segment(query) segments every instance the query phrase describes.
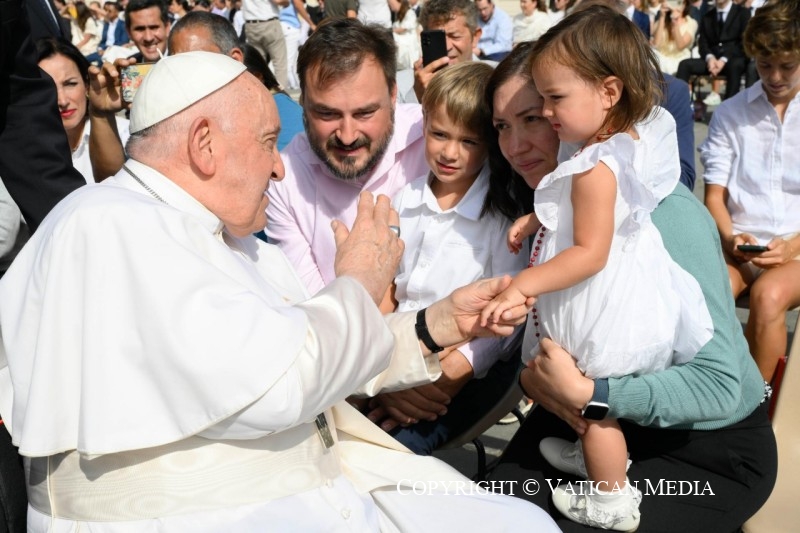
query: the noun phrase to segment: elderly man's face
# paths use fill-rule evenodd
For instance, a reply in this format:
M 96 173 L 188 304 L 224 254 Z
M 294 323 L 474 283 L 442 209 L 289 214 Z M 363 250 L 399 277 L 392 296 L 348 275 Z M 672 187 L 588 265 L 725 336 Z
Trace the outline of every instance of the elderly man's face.
M 478 28 L 475 34 L 471 33 L 464 15 L 459 14 L 445 21 L 432 21 L 426 29 L 433 30 L 443 30 L 446 35 L 447 54 L 451 64 L 467 61 L 471 61 L 473 57 L 473 49 L 477 46 L 482 31 Z
M 130 38 L 136 45 L 143 55 L 145 61 L 152 62 L 158 61 L 161 57 L 159 51 L 164 55 L 166 51 L 167 36 L 169 32 L 169 23 L 164 23 L 161 19 L 161 12 L 158 7 L 154 6 L 130 13 L 128 22 Z
M 476 0 L 475 4 L 479 11 L 480 17 L 484 22 L 488 22 L 493 14 L 494 8 L 493 3 L 489 0 Z
M 277 139 L 280 128 L 279 116 L 273 99 L 264 86 L 252 75 L 245 73 L 235 80 L 236 100 L 250 103 L 242 106 L 232 106 L 228 127 L 214 138 L 219 144 L 219 180 L 213 193 L 209 197 L 213 198 L 213 205 L 206 205 L 224 224 L 228 231 L 234 236 L 243 237 L 263 229 L 266 225 L 267 190 L 271 180 L 280 181 L 284 176 L 284 168 L 277 147 Z
M 335 81 L 324 87 L 317 84 L 315 68 L 311 68 L 307 73 L 306 89 L 303 95 L 304 122 L 309 142 L 314 152 L 338 178 L 348 180 L 358 179 L 370 172 L 381 160 L 393 135 L 396 86 L 389 92 L 382 67 L 372 58 L 367 58 L 354 74 Z

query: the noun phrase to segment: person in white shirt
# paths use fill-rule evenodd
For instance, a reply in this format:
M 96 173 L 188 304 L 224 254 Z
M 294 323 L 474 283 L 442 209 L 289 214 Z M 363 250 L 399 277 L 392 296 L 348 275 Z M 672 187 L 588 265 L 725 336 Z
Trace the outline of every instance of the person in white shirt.
M 288 76 L 288 53 L 282 27 L 279 20 L 280 8 L 289 6 L 289 0 L 242 0 L 242 11 L 245 21 L 245 38 L 247 43 L 255 47 L 270 63 L 276 78 L 283 89 L 289 87 Z
M 511 17 L 503 10 L 495 6 L 492 0 L 474 0 L 480 15 L 479 25 L 482 31 L 478 44 L 474 51 L 479 58 L 495 61 L 501 61 L 512 49 L 513 25 Z
M 517 273 L 527 265 L 527 254 L 513 255 L 498 236 L 508 231 L 513 220 L 498 211 L 489 196 L 488 140 L 483 132 L 492 119 L 482 97 L 494 68 L 479 62 L 466 62 L 451 66 L 434 76 L 423 97 L 425 156 L 430 168 L 426 173 L 394 194 L 393 205 L 398 213 L 406 248 L 395 279 L 394 291 L 385 298 L 381 309 L 388 312 L 395 310 L 402 312 L 422 309 L 458 287 L 482 278 Z M 516 352 L 512 338 L 510 343 L 490 339 L 478 339 L 452 349 L 445 357 L 463 373 L 443 376 L 433 384 L 379 395 L 372 403 L 377 409 L 369 417 L 382 422 L 381 426 L 417 454 L 428 454 L 472 425 L 489 411 L 496 401 L 491 384 L 479 383 L 491 368 L 495 371 L 490 379 L 499 381 L 497 395 L 503 395 L 514 382 L 519 359 L 495 369 L 493 365 L 500 360 L 508 360 Z M 385 414 L 389 420 L 379 420 Z
M 392 23 L 390 6 L 388 0 L 359 0 L 358 7 L 357 18 L 365 24 L 376 24 L 387 29 L 391 29 Z
M 397 3 L 395 20 L 392 26 L 393 37 L 397 45 L 398 51 L 397 66 L 398 70 L 408 69 L 412 69 L 414 65 L 421 55 L 420 44 L 417 28 L 417 17 L 415 12 L 410 6 L 408 0 L 402 0 Z
M 551 519 L 531 503 L 487 492 L 439 461 L 412 455 L 340 400 L 361 384 L 368 393 L 393 385 L 428 381 L 437 377 L 440 362 L 429 346 L 457 343 L 475 335 L 509 334 L 530 307 L 519 306 L 502 326 L 490 330 L 477 327 L 477 313 L 509 280 L 499 278 L 478 282 L 428 307 L 415 331 L 415 314 L 399 313 L 385 319 L 376 308 L 395 271 L 404 244 L 389 223 L 397 220 L 386 198 L 362 194 L 352 230 L 335 222 L 337 280 L 310 299 L 281 251 L 250 235 L 265 224 L 266 189 L 285 174 L 275 143 L 280 126 L 270 93 L 235 60 L 216 53 L 189 52 L 162 59 L 145 78 L 131 109 L 130 159 L 119 173 L 99 186 L 83 188 L 65 199 L 50 214 L 0 282 L 0 328 L 4 356 L 0 362 L 0 412 L 28 468 L 28 532 L 89 530 L 102 533 L 122 531 L 219 532 L 296 531 L 423 531 L 480 527 L 494 531 L 558 531 Z M 230 101 L 251 101 L 253 106 L 227 106 Z
M 520 0 L 521 13 L 517 14 L 513 19 L 513 44 L 515 46 L 521 42 L 538 40 L 554 23 L 548 13 L 545 0 Z
M 750 349 L 765 380 L 771 380 L 779 359 L 786 354 L 785 312 L 800 303 L 800 155 L 796 141 L 800 136 L 800 33 L 797 26 L 798 0 L 780 0 L 761 7 L 749 22 L 743 36 L 745 51 L 754 59 L 761 81 L 724 102 L 714 111 L 707 138 L 699 148 L 704 169 L 705 203 L 716 222 L 727 264 L 734 298 L 749 290 L 750 312 L 745 330 Z M 744 245 L 766 246 L 766 251 L 739 249 Z
M 108 177 L 105 175 L 95 176 L 92 159 L 90 157 L 90 138 L 92 122 L 106 121 L 106 128 L 113 128 L 110 137 L 102 142 L 107 145 L 125 143 L 128 137 L 128 119 L 117 117 L 112 113 L 102 113 L 95 109 L 90 109 L 88 97 L 89 89 L 89 63 L 76 48 L 62 41 L 50 37 L 37 42 L 37 58 L 40 68 L 52 78 L 57 88 L 59 113 L 71 148 L 73 165 L 81 174 L 89 185 Z M 95 143 L 95 150 L 104 149 Z

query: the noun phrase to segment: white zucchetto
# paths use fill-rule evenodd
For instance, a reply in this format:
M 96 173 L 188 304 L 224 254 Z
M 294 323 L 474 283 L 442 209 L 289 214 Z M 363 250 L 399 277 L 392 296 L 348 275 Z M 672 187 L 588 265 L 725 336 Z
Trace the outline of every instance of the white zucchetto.
M 135 133 L 152 126 L 180 112 L 231 82 L 246 71 L 246 67 L 241 63 L 223 54 L 200 51 L 194 51 L 166 57 L 158 61 L 142 82 L 134 98 L 130 115 L 130 133 Z

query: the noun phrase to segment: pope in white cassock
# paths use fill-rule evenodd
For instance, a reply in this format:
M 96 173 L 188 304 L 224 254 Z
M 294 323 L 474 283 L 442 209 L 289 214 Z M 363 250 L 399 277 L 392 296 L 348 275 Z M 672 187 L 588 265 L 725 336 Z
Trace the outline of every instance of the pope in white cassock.
M 387 225 L 395 217 L 386 198 L 360 197 L 359 215 L 351 231 L 335 223 L 338 279 L 310 299 L 280 250 L 248 235 L 264 226 L 268 181 L 283 179 L 283 167 L 275 145 L 280 123 L 272 96 L 237 62 L 221 54 L 191 52 L 162 59 L 145 79 L 132 105 L 130 159 L 119 173 L 98 186 L 80 189 L 58 204 L 0 282 L 0 411 L 24 460 L 27 474 L 29 531 L 167 532 L 330 531 L 558 531 L 546 513 L 522 500 L 485 493 L 448 466 L 432 458 L 413 455 L 341 400 L 360 387 L 363 393 L 432 381 L 439 375 L 439 360 L 417 337 L 413 313 L 383 318 L 376 307 L 395 271 L 403 244 Z M 497 279 L 464 288 L 427 309 L 428 343 L 455 344 L 475 334 L 509 333 L 527 310 L 521 309 L 491 333 L 476 326 L 480 309 L 509 282 Z

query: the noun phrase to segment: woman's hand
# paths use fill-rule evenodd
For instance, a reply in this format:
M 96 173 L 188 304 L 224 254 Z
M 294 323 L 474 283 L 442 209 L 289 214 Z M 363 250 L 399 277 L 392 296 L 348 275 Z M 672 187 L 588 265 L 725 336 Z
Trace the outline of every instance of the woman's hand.
M 581 413 L 584 406 L 591 398 L 594 392 L 594 382 L 583 375 L 572 356 L 552 340 L 545 338 L 540 341 L 541 352 L 529 362 L 520 375 L 520 383 L 526 395 L 566 422 L 581 436 L 586 430 L 587 424 Z

